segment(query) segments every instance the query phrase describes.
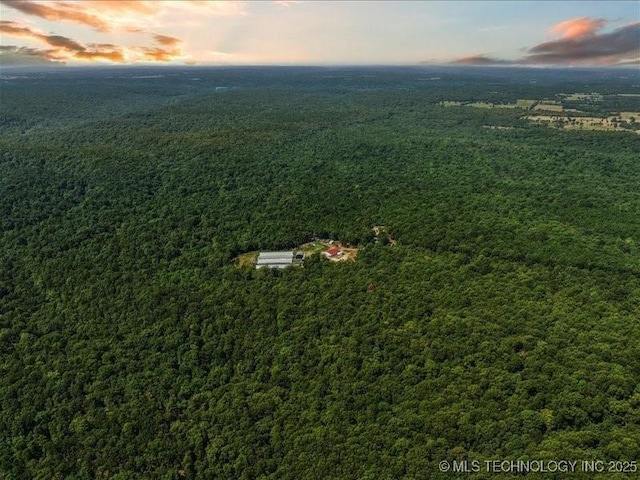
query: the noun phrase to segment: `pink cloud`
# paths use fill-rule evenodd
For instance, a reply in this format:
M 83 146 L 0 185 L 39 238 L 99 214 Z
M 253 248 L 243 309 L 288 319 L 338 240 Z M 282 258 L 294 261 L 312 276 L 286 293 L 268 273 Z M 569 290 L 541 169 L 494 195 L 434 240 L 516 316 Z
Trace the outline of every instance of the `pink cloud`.
M 512 61 L 497 59 L 484 55 L 469 56 L 454 60 L 450 64 L 467 65 L 503 65 L 510 64 L 533 65 L 635 65 L 640 57 L 640 22 L 629 24 L 607 33 L 599 32 L 609 21 L 584 17 L 568 20 L 555 25 L 548 31 L 562 35 L 559 39 L 541 43 L 526 50 L 527 54 L 522 58 Z
M 607 20 L 601 19 L 593 19 L 586 17 L 581 17 L 568 20 L 558 23 L 550 28 L 549 32 L 553 34 L 560 34 L 563 39 L 573 39 L 584 36 L 593 35 L 607 24 Z
M 604 65 L 611 65 L 640 57 L 640 22 L 621 27 L 609 33 L 596 33 L 592 30 L 584 30 L 582 34 L 576 36 L 579 30 L 574 30 L 571 36 L 566 36 L 557 41 L 544 42 L 529 49 L 528 54 L 522 59 L 522 63 L 537 64 Z

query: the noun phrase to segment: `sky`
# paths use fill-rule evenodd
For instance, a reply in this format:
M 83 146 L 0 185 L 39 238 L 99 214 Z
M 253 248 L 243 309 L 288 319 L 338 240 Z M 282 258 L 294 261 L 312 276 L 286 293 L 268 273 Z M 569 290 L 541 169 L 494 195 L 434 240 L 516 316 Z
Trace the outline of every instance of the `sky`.
M 414 65 L 418 64 L 564 66 L 640 66 L 640 1 L 508 1 L 328 1 L 264 0 L 260 1 L 142 0 L 0 0 L 0 65 L 198 65 Z

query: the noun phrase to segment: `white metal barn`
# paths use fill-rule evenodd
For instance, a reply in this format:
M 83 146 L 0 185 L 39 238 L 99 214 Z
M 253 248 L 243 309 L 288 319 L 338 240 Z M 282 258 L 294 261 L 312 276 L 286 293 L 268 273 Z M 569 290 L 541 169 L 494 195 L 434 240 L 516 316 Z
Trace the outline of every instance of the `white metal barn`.
M 278 268 L 282 269 L 293 265 L 294 261 L 294 253 L 290 251 L 288 252 L 260 252 L 256 264 L 256 269 L 265 268 Z

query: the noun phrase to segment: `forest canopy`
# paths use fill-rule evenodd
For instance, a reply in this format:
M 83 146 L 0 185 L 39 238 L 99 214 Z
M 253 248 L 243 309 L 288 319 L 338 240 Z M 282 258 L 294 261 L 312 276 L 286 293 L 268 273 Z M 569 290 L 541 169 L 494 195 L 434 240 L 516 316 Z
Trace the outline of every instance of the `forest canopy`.
M 558 460 L 629 462 L 640 460 L 640 143 L 631 123 L 626 131 L 568 130 L 526 121 L 532 102 L 509 108 L 473 108 L 470 103 L 516 104 L 519 100 L 552 101 L 592 117 L 639 111 L 638 71 L 610 71 L 426 68 L 196 68 L 15 71 L 0 78 L 0 478 L 453 479 L 508 478 L 493 474 L 440 472 L 439 461 Z M 239 268 L 233 261 L 242 253 L 264 250 L 290 250 L 320 235 L 360 248 L 356 262 L 334 264 L 312 256 L 301 268 L 276 271 Z M 579 473 L 570 478 L 634 479 L 635 472 Z M 395 244 L 375 242 L 372 227 L 385 224 Z M 567 96 L 573 92 L 597 92 L 601 97 Z M 561 473 L 528 477 L 560 480 Z

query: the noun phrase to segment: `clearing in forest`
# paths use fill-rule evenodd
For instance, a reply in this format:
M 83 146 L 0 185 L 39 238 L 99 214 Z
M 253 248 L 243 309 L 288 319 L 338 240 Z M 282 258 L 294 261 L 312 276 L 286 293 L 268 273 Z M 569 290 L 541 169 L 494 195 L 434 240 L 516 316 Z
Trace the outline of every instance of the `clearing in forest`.
M 603 95 L 596 92 L 590 93 L 573 93 L 569 94 L 561 93 L 555 96 L 561 100 L 545 99 L 518 99 L 516 103 L 506 104 L 483 102 L 442 101 L 438 104 L 445 107 L 457 106 L 488 109 L 517 108 L 533 111 L 537 114 L 520 117 L 532 122 L 560 129 L 573 130 L 624 131 L 640 134 L 640 112 L 632 112 L 626 111 L 617 113 L 604 118 L 593 116 L 585 116 L 584 112 L 571 108 L 566 108 L 562 103 L 566 101 L 599 102 L 603 100 Z M 483 125 L 483 128 L 494 129 L 511 129 L 508 127 L 500 127 L 489 125 Z M 618 96 L 633 96 L 636 94 L 618 94 Z M 582 116 L 573 116 L 577 114 L 582 114 Z
M 626 115 L 611 116 L 606 118 L 596 117 L 578 117 L 539 115 L 523 117 L 530 121 L 545 124 L 552 127 L 570 130 L 588 130 L 611 131 L 619 131 L 634 132 L 640 135 L 640 123 L 636 123 L 633 119 L 640 119 L 640 113 L 624 112 Z
M 305 259 L 316 254 L 323 254 L 329 261 L 336 262 L 354 262 L 359 249 L 343 243 L 337 240 L 327 239 L 317 239 L 301 245 L 290 251 L 303 251 Z M 254 268 L 259 254 L 258 250 L 237 255 L 239 256 L 235 258 L 234 263 L 237 268 L 242 268 L 249 267 Z M 395 244 L 394 240 L 390 238 L 390 243 Z
M 387 227 L 383 225 L 377 225 L 372 228 L 375 236 L 375 242 L 378 243 L 382 242 L 394 246 L 397 244 L 397 241 L 391 237 L 391 236 L 388 232 Z
M 337 240 L 325 239 L 316 239 L 315 241 L 303 244 L 298 248 L 304 252 L 304 257 L 306 258 L 315 254 L 323 254 L 329 261 L 338 262 L 342 262 L 347 261 L 354 262 L 358 252 L 358 248 L 348 246 Z
M 536 111 L 541 110 L 555 112 L 562 112 L 565 108 L 561 105 L 549 103 L 539 103 L 532 109 Z
M 235 260 L 235 264 L 238 268 L 249 267 L 254 267 L 258 256 L 259 252 L 255 251 L 256 252 L 250 252 L 239 255 Z

